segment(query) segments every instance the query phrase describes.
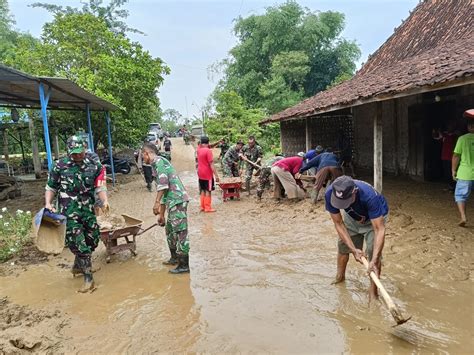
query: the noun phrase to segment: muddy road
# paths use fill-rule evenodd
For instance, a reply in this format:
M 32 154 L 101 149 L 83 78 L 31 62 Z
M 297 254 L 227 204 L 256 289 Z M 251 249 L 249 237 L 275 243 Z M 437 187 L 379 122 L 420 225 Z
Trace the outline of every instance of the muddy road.
M 244 195 L 240 201 L 221 202 L 218 190 L 214 195 L 215 214 L 203 214 L 199 212 L 193 148 L 176 139 L 173 143 L 173 162 L 193 198 L 190 204 L 191 275 L 172 276 L 161 263 L 168 255 L 163 229 L 154 229 L 139 237 L 136 258 L 125 252 L 106 263 L 102 244 L 94 254 L 94 264 L 102 266 L 95 276 L 98 290 L 86 295 L 74 292 L 82 283 L 80 278 L 73 279 L 67 267 L 73 259 L 68 251 L 39 264 L 5 264 L 0 267 L 0 297 L 0 316 L 11 321 L 0 321 L 0 352 L 24 352 L 29 351 L 79 353 L 224 352 L 279 353 L 470 353 L 474 345 L 473 262 L 474 229 L 457 227 L 454 207 L 448 193 L 433 191 L 433 187 L 404 181 L 387 181 L 387 195 L 391 209 L 385 253 L 382 281 L 404 313 L 413 315 L 412 322 L 392 329 L 393 320 L 383 306 L 374 302 L 369 309 L 367 293 L 368 280 L 362 267 L 351 259 L 345 284 L 330 286 L 335 274 L 336 235 L 323 206 L 313 206 L 307 201 L 297 204 L 273 202 L 267 194 L 261 204 Z M 144 220 L 145 227 L 155 222 L 151 212 L 155 194 L 147 192 L 144 182 L 137 175 L 111 194 L 112 213 L 126 213 Z

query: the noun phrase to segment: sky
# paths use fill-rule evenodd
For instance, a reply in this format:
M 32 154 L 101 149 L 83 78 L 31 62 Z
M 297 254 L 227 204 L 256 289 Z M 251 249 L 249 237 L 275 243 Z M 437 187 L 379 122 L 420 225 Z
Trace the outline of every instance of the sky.
M 227 57 L 229 50 L 237 43 L 232 32 L 234 18 L 264 13 L 266 7 L 280 4 L 285 0 L 186 0 L 130 0 L 126 7 L 130 14 L 127 23 L 132 27 L 140 29 L 147 35 L 129 34 L 132 39 L 141 43 L 153 56 L 161 58 L 171 69 L 171 74 L 165 77 L 164 85 L 159 89 L 159 96 L 163 110 L 170 108 L 176 109 L 185 116 L 200 116 L 201 108 L 216 85 L 216 78 L 209 78 L 208 71 L 209 66 Z M 338 11 L 345 14 L 346 24 L 343 36 L 358 43 L 362 52 L 359 66 L 385 41 L 409 14 L 420 0 L 299 0 L 298 2 L 312 11 Z M 80 0 L 9 0 L 10 11 L 14 15 L 17 29 L 39 37 L 44 23 L 51 20 L 52 16 L 45 10 L 27 6 L 37 1 L 65 5 L 80 7 Z

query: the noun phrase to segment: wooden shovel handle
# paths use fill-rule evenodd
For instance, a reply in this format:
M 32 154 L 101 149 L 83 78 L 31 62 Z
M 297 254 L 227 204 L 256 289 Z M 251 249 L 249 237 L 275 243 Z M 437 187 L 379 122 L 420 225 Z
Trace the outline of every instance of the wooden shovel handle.
M 370 277 L 378 288 L 381 294 L 381 295 L 389 309 L 396 308 L 396 306 L 392 299 L 382 284 L 375 272 L 371 271 L 369 275 Z M 365 266 L 367 270 L 369 266 L 369 264 L 367 260 L 363 255 L 361 258 L 364 266 Z

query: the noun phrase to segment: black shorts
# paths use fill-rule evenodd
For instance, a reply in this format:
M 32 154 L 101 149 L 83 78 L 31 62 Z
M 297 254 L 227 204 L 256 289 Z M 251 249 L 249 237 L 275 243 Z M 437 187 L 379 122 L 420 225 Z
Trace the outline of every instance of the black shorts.
M 199 190 L 202 191 L 214 191 L 215 189 L 214 177 L 210 180 L 205 180 L 199 179 Z

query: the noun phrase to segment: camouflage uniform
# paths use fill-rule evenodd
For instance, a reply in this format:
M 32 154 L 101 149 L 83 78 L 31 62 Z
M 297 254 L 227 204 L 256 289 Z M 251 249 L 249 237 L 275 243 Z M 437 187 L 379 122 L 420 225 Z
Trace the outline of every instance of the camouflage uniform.
M 276 156 L 272 158 L 271 158 L 264 162 L 264 163 L 261 170 L 259 175 L 257 191 L 257 195 L 259 199 L 262 197 L 264 191 L 267 186 L 270 187 L 271 168 L 274 163 L 284 158 L 281 156 Z
M 168 244 L 170 251 L 175 250 L 178 256 L 187 256 L 189 252 L 188 225 L 187 218 L 187 207 L 189 198 L 183 184 L 177 174 L 176 171 L 169 161 L 161 157 L 157 157 L 152 164 L 153 174 L 157 182 L 157 191 L 166 190 L 162 198 L 161 203 L 166 205 L 167 211 L 167 217 L 165 230 Z
M 234 146 L 230 147 L 224 156 L 223 160 L 222 161 L 223 169 L 223 173 L 224 177 L 238 177 L 239 175 L 237 164 L 240 160 L 240 159 L 239 155 L 240 151 L 235 144 Z
M 49 173 L 46 189 L 54 192 L 58 194 L 59 206 L 59 213 L 67 217 L 66 240 L 66 246 L 77 256 L 82 258 L 89 257 L 98 245 L 100 233 L 94 212 L 94 205 L 96 200 L 95 193 L 102 191 L 106 191 L 105 183 L 101 186 L 96 187 L 96 182 L 100 175 L 104 173 L 102 165 L 98 162 L 94 162 L 87 154 L 81 165 L 76 164 L 69 156 L 58 160 Z
M 229 149 L 230 147 L 228 143 L 226 142 L 222 142 L 217 145 L 217 148 L 221 148 L 220 149 L 219 159 L 223 159 L 226 153 Z
M 248 144 L 243 147 L 242 152 L 247 159 L 255 163 L 259 159 L 261 159 L 263 155 L 263 151 L 261 147 L 260 146 L 256 144 L 252 147 L 251 148 Z M 250 192 L 250 184 L 255 167 L 250 164 L 251 163 L 246 162 L 245 182 L 247 191 Z

